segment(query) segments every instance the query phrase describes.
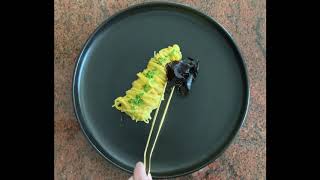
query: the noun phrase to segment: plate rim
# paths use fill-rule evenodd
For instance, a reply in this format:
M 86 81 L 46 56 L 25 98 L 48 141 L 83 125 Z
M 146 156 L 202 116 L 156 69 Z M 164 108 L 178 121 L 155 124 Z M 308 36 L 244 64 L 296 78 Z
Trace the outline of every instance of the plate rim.
M 124 167 L 120 165 L 122 163 L 113 161 L 111 155 L 107 153 L 107 155 L 102 152 L 101 151 L 89 136 L 87 131 L 84 126 L 79 113 L 81 112 L 79 105 L 78 95 L 77 80 L 79 76 L 79 67 L 83 61 L 83 55 L 93 39 L 97 33 L 104 25 L 108 23 L 116 17 L 128 11 L 133 10 L 139 8 L 148 8 L 148 6 L 168 6 L 180 8 L 188 10 L 193 12 L 199 15 L 203 18 L 214 24 L 225 34 L 227 39 L 229 40 L 240 59 L 240 66 L 242 66 L 242 73 L 244 77 L 243 81 L 246 82 L 244 89 L 244 93 L 246 97 L 244 99 L 245 103 L 244 104 L 245 107 L 241 107 L 241 116 L 238 121 L 241 121 L 237 125 L 233 130 L 228 139 L 226 143 L 224 143 L 219 152 L 201 163 L 194 165 L 195 167 L 190 170 L 186 171 L 182 173 L 173 173 L 173 175 L 167 175 L 161 176 L 153 175 L 154 180 L 155 179 L 174 178 L 183 176 L 188 175 L 197 171 L 203 168 L 218 159 L 228 148 L 233 143 L 241 128 L 246 120 L 250 104 L 250 80 L 248 74 L 247 65 L 244 57 L 241 51 L 236 42 L 232 36 L 227 29 L 218 22 L 216 20 L 200 10 L 193 7 L 187 4 L 177 2 L 157 1 L 150 2 L 144 2 L 129 6 L 121 10 L 106 18 L 92 31 L 87 39 L 81 48 L 79 55 L 75 58 L 76 62 L 74 68 L 72 78 L 72 93 L 73 109 L 76 119 L 80 126 L 82 132 L 91 146 L 98 152 L 98 154 L 108 161 L 110 163 L 129 174 L 133 174 L 133 171 Z

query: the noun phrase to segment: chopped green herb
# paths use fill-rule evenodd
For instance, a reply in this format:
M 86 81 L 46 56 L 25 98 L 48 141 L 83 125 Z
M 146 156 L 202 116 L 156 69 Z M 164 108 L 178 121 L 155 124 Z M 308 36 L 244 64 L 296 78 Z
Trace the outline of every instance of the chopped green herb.
M 161 63 L 165 62 L 167 59 L 166 58 L 168 57 L 164 56 L 166 57 L 160 58 Z
M 170 52 L 169 56 L 171 56 L 175 53 L 175 49 L 174 49 Z
M 146 84 L 143 86 L 143 90 L 146 92 L 148 92 L 151 88 L 152 87 L 148 84 Z
M 162 64 L 157 58 L 156 62 L 157 64 L 162 65 Z
M 163 65 L 163 63 L 167 61 L 167 56 L 163 57 L 161 57 L 157 59 L 157 64 L 162 65 Z
M 140 97 L 142 97 L 144 93 L 143 92 L 135 96 L 135 98 L 129 100 L 128 102 L 132 105 L 137 106 L 142 104 L 143 103 L 143 99 Z
M 151 70 L 152 71 L 147 71 L 149 72 L 145 73 L 145 75 L 148 79 L 152 79 L 154 77 L 155 73 L 155 71 Z

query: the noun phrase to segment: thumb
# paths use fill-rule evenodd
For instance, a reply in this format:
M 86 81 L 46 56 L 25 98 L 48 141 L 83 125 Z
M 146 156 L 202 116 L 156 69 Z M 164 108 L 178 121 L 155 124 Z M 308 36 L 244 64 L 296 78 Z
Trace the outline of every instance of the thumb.
M 133 175 L 133 179 L 136 180 L 152 180 L 152 178 L 150 174 L 148 176 L 146 173 L 144 164 L 142 162 L 138 162 L 135 167 Z

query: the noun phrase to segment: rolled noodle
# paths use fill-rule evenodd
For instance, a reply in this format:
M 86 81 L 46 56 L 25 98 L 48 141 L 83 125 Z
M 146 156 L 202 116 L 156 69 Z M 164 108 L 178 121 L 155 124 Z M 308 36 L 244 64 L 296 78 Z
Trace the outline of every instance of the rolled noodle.
M 125 113 L 130 116 L 132 120 L 139 121 L 143 121 L 148 124 L 151 118 L 150 113 L 155 109 L 157 109 L 160 102 L 163 98 L 161 99 L 162 95 L 164 92 L 164 86 L 167 81 L 166 70 L 166 64 L 167 64 L 173 61 L 181 61 L 182 57 L 179 46 L 175 44 L 175 45 L 162 49 L 152 57 L 149 61 L 146 69 L 141 72 L 137 73 L 138 79 L 132 83 L 132 88 L 126 91 L 126 95 L 122 97 L 119 97 L 114 100 L 114 107 L 120 111 Z

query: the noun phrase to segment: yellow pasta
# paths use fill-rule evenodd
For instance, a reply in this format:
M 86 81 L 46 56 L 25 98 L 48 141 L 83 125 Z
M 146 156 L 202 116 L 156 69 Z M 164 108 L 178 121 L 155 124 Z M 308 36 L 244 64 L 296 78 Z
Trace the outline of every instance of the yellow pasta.
M 130 116 L 132 120 L 139 121 L 143 121 L 148 124 L 151 117 L 150 115 L 153 110 L 158 108 L 163 93 L 165 84 L 167 82 L 166 69 L 166 64 L 167 64 L 173 61 L 181 61 L 182 57 L 179 46 L 175 44 L 175 45 L 162 49 L 151 58 L 148 64 L 146 69 L 141 72 L 137 73 L 138 79 L 132 83 L 132 88 L 126 92 L 126 96 L 116 98 L 113 106 L 120 111 L 125 113 Z

